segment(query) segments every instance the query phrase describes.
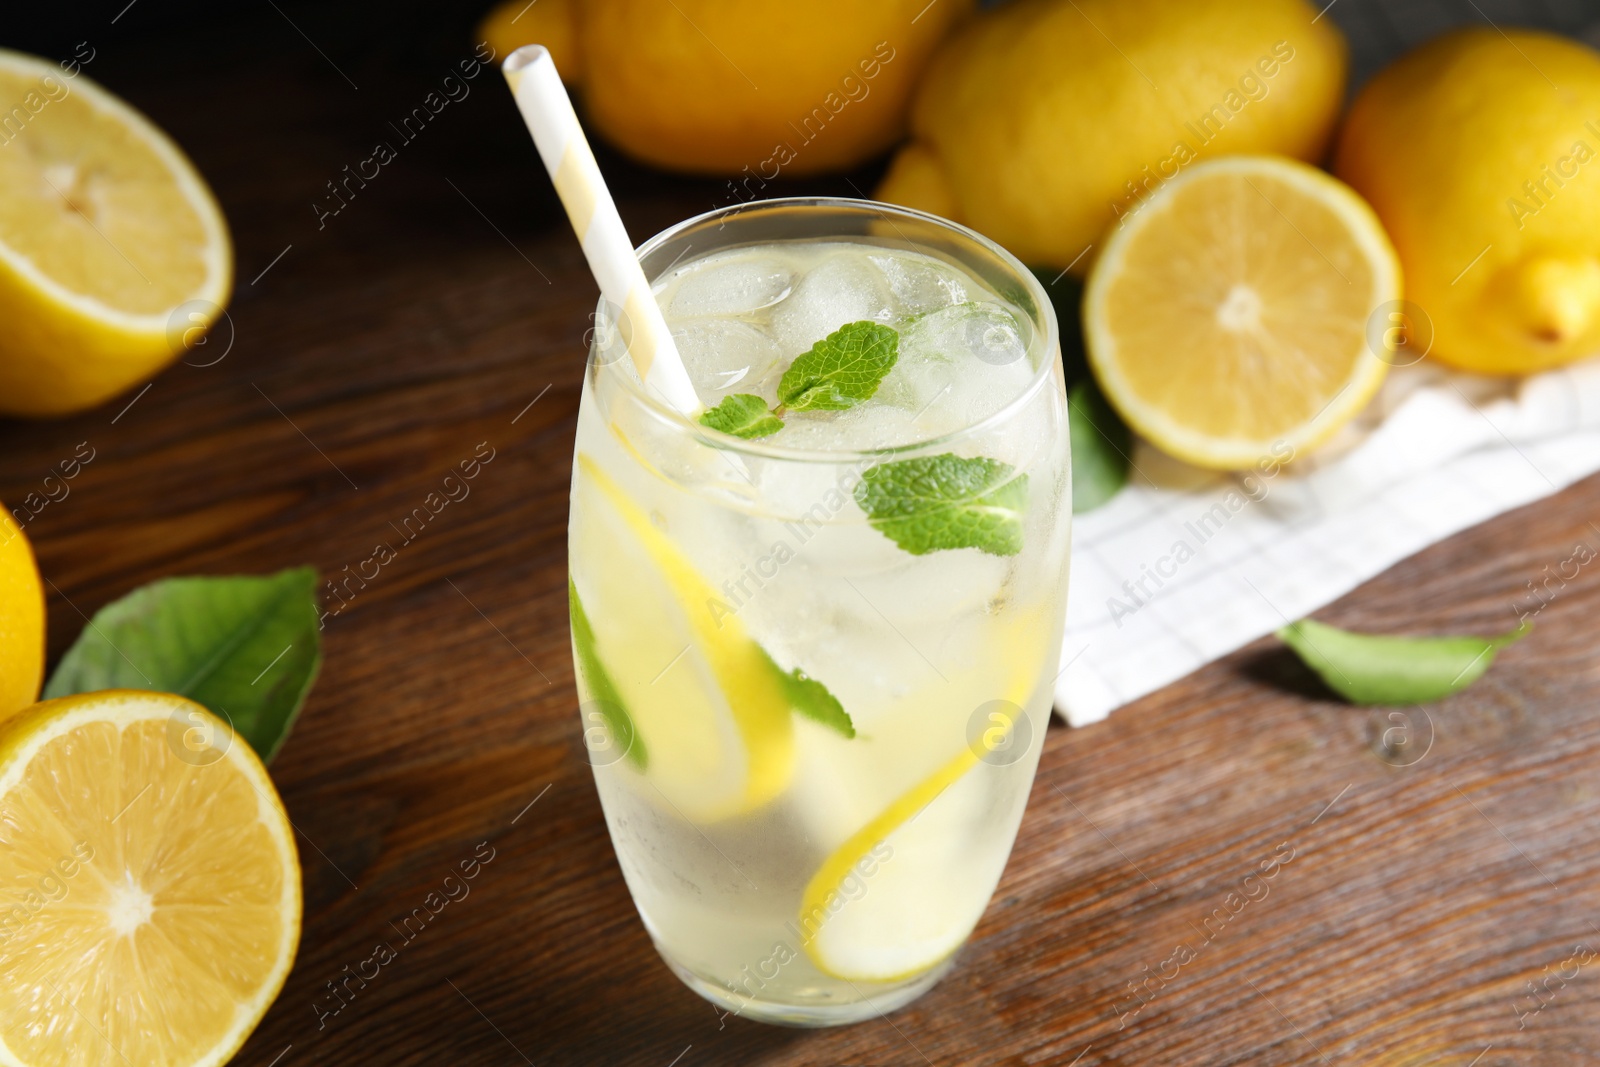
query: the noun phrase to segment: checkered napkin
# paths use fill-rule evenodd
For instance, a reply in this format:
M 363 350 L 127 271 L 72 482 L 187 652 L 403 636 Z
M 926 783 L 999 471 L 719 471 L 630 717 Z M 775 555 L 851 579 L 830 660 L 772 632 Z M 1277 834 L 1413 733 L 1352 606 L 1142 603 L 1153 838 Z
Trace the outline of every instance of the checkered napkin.
M 1129 485 L 1106 505 L 1075 520 L 1071 586 L 1061 674 L 1056 683 L 1056 708 L 1075 726 L 1089 723 L 1319 608 L 1422 548 L 1502 512 L 1547 496 L 1600 469 L 1600 356 L 1579 364 L 1518 380 L 1467 376 L 1427 364 L 1395 369 L 1372 404 L 1330 444 L 1275 473 L 1217 474 L 1182 465 L 1141 442 L 1134 453 Z

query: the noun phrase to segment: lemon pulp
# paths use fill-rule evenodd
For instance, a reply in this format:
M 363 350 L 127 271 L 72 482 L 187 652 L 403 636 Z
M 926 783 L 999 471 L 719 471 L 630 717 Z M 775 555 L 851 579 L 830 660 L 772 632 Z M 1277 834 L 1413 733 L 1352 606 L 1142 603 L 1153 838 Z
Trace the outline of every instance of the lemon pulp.
M 1085 291 L 1085 326 L 1093 368 L 1110 401 L 1138 431 L 1168 453 L 1200 466 L 1237 470 L 1267 460 L 1282 462 L 1320 442 L 1359 411 L 1384 379 L 1395 335 L 1370 323 L 1400 297 L 1400 271 L 1394 251 L 1376 217 L 1354 191 L 1307 165 L 1272 157 L 1232 157 L 1194 166 L 1166 184 L 1113 233 Z
M 81 73 L 69 78 L 57 64 L 0 49 L 0 101 L 12 106 L 0 139 L 0 263 L 0 314 L 9 325 L 0 342 L 0 413 L 34 416 L 66 413 L 94 405 L 151 374 L 193 345 L 221 312 L 232 284 L 232 250 L 225 222 L 208 188 L 181 151 L 148 119 Z
M 201 1067 L 223 1063 L 236 1051 L 275 997 L 293 961 L 301 913 L 299 871 L 288 820 L 258 759 L 200 706 L 165 694 L 112 691 L 45 702 L 12 722 L 0 743 L 0 908 L 0 1064 L 38 1067 L 128 1064 Z M 204 744 L 187 744 L 183 731 L 197 731 Z

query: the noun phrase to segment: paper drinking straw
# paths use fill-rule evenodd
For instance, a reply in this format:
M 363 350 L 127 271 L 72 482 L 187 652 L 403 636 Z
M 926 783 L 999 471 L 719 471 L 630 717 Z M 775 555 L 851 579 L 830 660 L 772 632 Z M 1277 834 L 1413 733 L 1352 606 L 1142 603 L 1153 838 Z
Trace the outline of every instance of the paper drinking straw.
M 546 47 L 531 44 L 511 52 L 501 68 L 574 229 L 604 299 L 616 308 L 617 328 L 643 383 L 678 411 L 691 418 L 703 409 L 640 265 L 616 207 Z

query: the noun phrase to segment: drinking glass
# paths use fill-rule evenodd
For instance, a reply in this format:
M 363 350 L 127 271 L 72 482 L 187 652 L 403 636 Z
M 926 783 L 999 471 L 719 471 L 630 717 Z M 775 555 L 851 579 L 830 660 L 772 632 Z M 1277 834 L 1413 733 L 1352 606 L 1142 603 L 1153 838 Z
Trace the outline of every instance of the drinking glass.
M 988 368 L 965 366 L 970 389 L 1009 373 L 1021 388 L 989 414 L 919 441 L 872 449 L 795 448 L 719 434 L 678 414 L 642 387 L 610 308 L 601 305 L 583 386 L 572 485 L 569 544 L 573 637 L 585 740 L 614 848 L 634 902 L 661 956 L 688 986 L 730 1013 L 786 1025 L 823 1026 L 869 1018 L 911 1001 L 941 978 L 983 914 L 1011 850 L 1045 736 L 1065 621 L 1071 509 L 1068 421 L 1056 321 L 1043 287 L 1015 258 L 979 234 L 927 214 L 867 201 L 792 198 L 733 206 L 688 220 L 652 238 L 638 251 L 647 277 L 660 286 L 707 254 L 832 242 L 866 262 L 915 252 L 959 274 L 1014 315 L 1016 332 L 999 345 L 982 315 L 951 336 Z M 978 547 L 944 547 L 958 524 L 976 523 Z

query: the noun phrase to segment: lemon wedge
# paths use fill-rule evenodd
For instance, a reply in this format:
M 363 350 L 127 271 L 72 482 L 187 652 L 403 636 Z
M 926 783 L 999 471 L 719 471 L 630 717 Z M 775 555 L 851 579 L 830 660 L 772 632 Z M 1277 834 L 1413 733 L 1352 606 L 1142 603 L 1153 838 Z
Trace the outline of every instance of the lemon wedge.
M 151 692 L 107 691 L 39 703 L 6 725 L 0 739 L 0 985 L 0 1063 L 12 1067 L 216 1067 L 236 1052 L 275 998 L 294 960 L 301 919 L 300 871 L 288 819 L 263 766 L 247 745 L 201 707 L 180 697 Z
M 0 335 L 0 413 L 29 416 L 61 414 L 88 408 L 143 380 L 194 344 L 221 312 L 232 285 L 232 250 L 225 222 L 209 189 L 179 148 L 141 114 L 81 73 L 71 78 L 56 64 L 17 52 L 0 52 L 0 189 L 0 315 L 7 327 Z
M 573 542 L 584 546 L 580 557 L 597 565 L 576 569 L 572 579 L 582 598 L 600 662 L 604 663 L 617 695 L 649 756 L 646 778 L 672 807 L 693 822 L 711 822 L 760 808 L 786 790 L 794 769 L 792 708 L 770 659 L 733 615 L 713 611 L 720 598 L 678 546 L 592 457 L 580 452 L 572 524 Z
M 1383 381 L 1397 336 L 1380 316 L 1398 308 L 1402 275 L 1397 256 L 1376 215 L 1353 190 L 1315 168 L 1285 158 L 1237 156 L 1194 165 L 1161 186 L 1111 233 L 1084 293 L 1084 325 L 1092 368 L 1107 397 L 1132 427 L 1164 451 L 1196 466 L 1240 470 L 1265 461 L 1281 463 L 1325 440 L 1365 405 Z

